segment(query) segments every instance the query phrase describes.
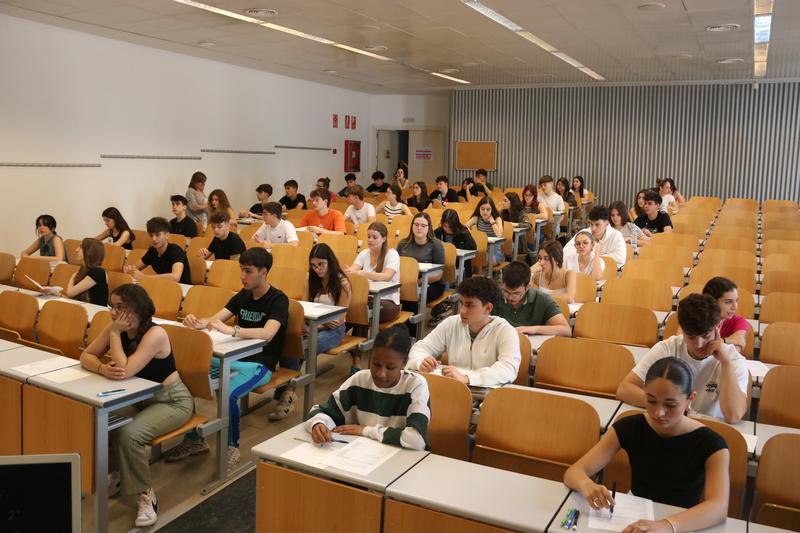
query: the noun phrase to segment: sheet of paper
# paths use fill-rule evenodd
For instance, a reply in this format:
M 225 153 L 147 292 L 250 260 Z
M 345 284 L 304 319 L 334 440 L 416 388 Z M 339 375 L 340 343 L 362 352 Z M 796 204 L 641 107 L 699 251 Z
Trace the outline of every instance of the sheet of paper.
M 229 339 L 233 337 L 216 330 L 211 331 L 207 330 L 202 330 L 210 336 L 213 342 L 221 342 Z
M 328 461 L 344 445 L 331 445 L 321 446 L 311 443 L 299 443 L 299 444 L 281 455 L 281 457 L 295 462 L 317 468 L 324 469 L 328 467 Z
M 11 369 L 29 376 L 33 376 L 42 374 L 73 366 L 77 366 L 80 363 L 74 359 L 61 356 L 57 356 L 44 360 L 17 366 Z
M 365 476 L 374 470 L 394 455 L 399 452 L 399 448 L 383 444 L 365 437 L 360 437 L 349 444 L 336 451 L 327 461 L 328 466 L 342 470 Z
M 746 360 L 745 363 L 752 377 L 764 377 L 768 373 L 769 369 L 766 365 L 759 361 L 753 360 Z
M 588 525 L 589 529 L 600 529 L 614 531 L 623 531 L 628 525 L 640 519 L 649 520 L 654 520 L 654 511 L 653 502 L 648 499 L 637 497 L 633 495 L 620 493 L 618 492 L 615 499 L 615 505 L 613 515 L 608 509 L 600 510 L 590 509 Z
M 74 381 L 92 376 L 93 373 L 83 369 L 79 366 L 74 367 L 69 367 L 42 375 L 42 378 L 58 383 L 64 383 Z
M 442 370 L 444 366 L 444 365 L 439 364 L 435 369 L 430 372 L 430 374 L 435 375 L 442 376 Z

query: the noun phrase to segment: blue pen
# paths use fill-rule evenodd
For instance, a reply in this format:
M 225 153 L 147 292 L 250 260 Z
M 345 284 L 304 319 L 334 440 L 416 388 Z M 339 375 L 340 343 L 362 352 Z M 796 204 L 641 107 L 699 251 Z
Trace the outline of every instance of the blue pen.
M 568 508 L 567 512 L 564 518 L 561 523 L 561 527 L 564 528 L 566 525 L 573 510 L 573 508 L 569 507 L 571 508 Z
M 566 529 L 571 529 L 573 523 L 575 518 L 575 513 L 578 511 L 575 509 L 573 509 L 568 520 L 566 527 Z
M 97 394 L 97 397 L 105 397 L 127 391 L 124 388 L 122 389 L 117 389 L 105 391 L 101 392 Z
M 575 517 L 574 520 L 572 527 L 573 531 L 577 530 L 578 520 L 580 515 L 580 511 L 576 511 Z

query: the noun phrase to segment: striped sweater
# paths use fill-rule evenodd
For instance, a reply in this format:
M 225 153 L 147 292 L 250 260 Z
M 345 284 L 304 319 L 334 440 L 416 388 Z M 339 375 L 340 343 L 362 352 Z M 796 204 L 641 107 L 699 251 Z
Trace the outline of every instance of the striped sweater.
M 377 387 L 372 379 L 370 370 L 362 370 L 352 376 L 339 387 L 323 405 L 314 405 L 309 414 L 309 419 L 304 423 L 309 434 L 317 423 L 323 423 L 331 430 L 338 426 L 348 424 L 356 424 L 365 426 L 363 436 L 376 440 L 382 443 L 420 450 L 429 448 L 427 433 L 430 415 L 429 404 L 429 393 L 427 383 L 422 376 L 403 370 L 398 383 L 393 388 L 384 389 Z

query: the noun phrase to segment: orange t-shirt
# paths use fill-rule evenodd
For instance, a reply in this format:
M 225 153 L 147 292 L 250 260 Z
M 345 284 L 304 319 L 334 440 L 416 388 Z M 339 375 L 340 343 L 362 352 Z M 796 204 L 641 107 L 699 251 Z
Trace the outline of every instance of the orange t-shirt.
M 327 214 L 322 218 L 315 210 L 310 210 L 306 212 L 301 220 L 300 226 L 308 226 L 321 227 L 327 230 L 345 232 L 346 230 L 344 217 L 342 213 L 333 209 L 329 209 Z

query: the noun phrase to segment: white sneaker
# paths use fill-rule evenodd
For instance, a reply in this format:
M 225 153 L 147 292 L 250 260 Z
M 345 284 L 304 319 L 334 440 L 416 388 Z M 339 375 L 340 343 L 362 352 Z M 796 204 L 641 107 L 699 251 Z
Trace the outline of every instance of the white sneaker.
M 268 419 L 272 421 L 281 420 L 285 418 L 294 410 L 297 397 L 293 391 L 287 391 L 282 394 L 279 404 L 276 407 L 275 411 L 268 415 Z
M 121 487 L 120 473 L 117 471 L 108 473 L 108 497 L 111 498 L 119 494 Z
M 153 489 L 149 488 L 145 494 L 140 494 L 138 502 L 138 514 L 134 524 L 139 527 L 154 525 L 157 519 L 157 501 Z
M 241 457 L 239 448 L 232 446 L 228 446 L 227 453 L 227 470 L 234 470 L 239 465 Z

